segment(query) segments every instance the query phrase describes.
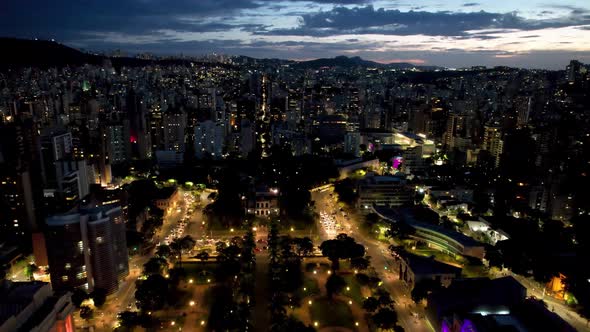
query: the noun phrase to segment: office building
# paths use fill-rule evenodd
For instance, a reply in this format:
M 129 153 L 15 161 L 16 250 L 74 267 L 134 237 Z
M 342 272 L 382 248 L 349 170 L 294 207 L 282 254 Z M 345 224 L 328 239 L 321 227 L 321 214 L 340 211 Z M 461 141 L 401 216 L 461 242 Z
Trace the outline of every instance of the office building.
M 121 207 L 116 205 L 104 205 L 96 208 L 81 209 L 77 212 L 53 216 L 47 219 L 46 241 L 52 286 L 57 290 L 80 288 L 91 291 L 95 288 L 102 288 L 111 293 L 117 290 L 120 280 L 127 276 L 129 271 L 124 222 Z
M 67 292 L 54 292 L 49 283 L 39 282 L 12 282 L 5 280 L 0 281 L 0 331 L 5 332 L 13 331 L 42 332 L 74 332 L 75 330 L 73 315 L 75 308 L 71 301 L 71 293 Z

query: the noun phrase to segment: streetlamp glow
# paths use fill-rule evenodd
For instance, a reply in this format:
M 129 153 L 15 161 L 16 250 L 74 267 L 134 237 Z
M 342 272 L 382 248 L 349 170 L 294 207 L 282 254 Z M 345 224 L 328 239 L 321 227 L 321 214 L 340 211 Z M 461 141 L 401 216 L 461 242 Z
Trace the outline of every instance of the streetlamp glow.
M 312 300 L 309 300 L 308 303 L 310 305 L 312 305 L 313 301 L 312 303 Z
M 195 301 L 190 301 L 189 304 L 190 306 L 194 306 L 195 305 Z

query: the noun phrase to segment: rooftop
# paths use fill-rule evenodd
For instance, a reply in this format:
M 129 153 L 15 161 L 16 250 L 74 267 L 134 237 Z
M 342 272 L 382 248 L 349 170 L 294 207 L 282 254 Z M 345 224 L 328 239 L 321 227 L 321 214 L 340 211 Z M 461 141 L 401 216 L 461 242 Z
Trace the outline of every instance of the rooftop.
M 404 257 L 411 269 L 416 275 L 423 274 L 452 274 L 459 275 L 462 269 L 436 260 L 432 257 L 426 257 L 408 253 L 403 256 Z

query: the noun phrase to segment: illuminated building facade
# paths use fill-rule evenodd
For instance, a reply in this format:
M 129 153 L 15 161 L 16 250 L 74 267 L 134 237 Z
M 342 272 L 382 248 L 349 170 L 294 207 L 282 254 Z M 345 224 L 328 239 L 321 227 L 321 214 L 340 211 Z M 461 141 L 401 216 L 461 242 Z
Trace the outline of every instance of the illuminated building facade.
M 80 288 L 91 291 L 95 288 L 101 288 L 111 293 L 117 290 L 119 282 L 129 273 L 125 233 L 125 225 L 121 207 L 114 205 L 105 205 L 90 209 L 81 209 L 79 212 L 53 216 L 46 220 L 47 225 L 46 240 L 52 285 L 56 290 Z

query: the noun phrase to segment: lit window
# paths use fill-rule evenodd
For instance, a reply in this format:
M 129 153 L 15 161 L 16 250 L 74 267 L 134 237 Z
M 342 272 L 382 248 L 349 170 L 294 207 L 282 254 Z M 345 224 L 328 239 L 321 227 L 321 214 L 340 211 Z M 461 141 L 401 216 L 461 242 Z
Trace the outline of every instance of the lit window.
M 97 237 L 96 240 L 96 242 L 100 244 L 103 243 L 103 237 Z
M 65 282 L 69 280 L 67 279 L 69 279 L 67 275 L 63 275 L 65 276 L 62 276 L 61 280 L 62 278 L 62 282 L 63 280 Z
M 65 265 L 65 269 L 68 270 L 71 268 L 71 264 L 70 263 L 66 263 Z

